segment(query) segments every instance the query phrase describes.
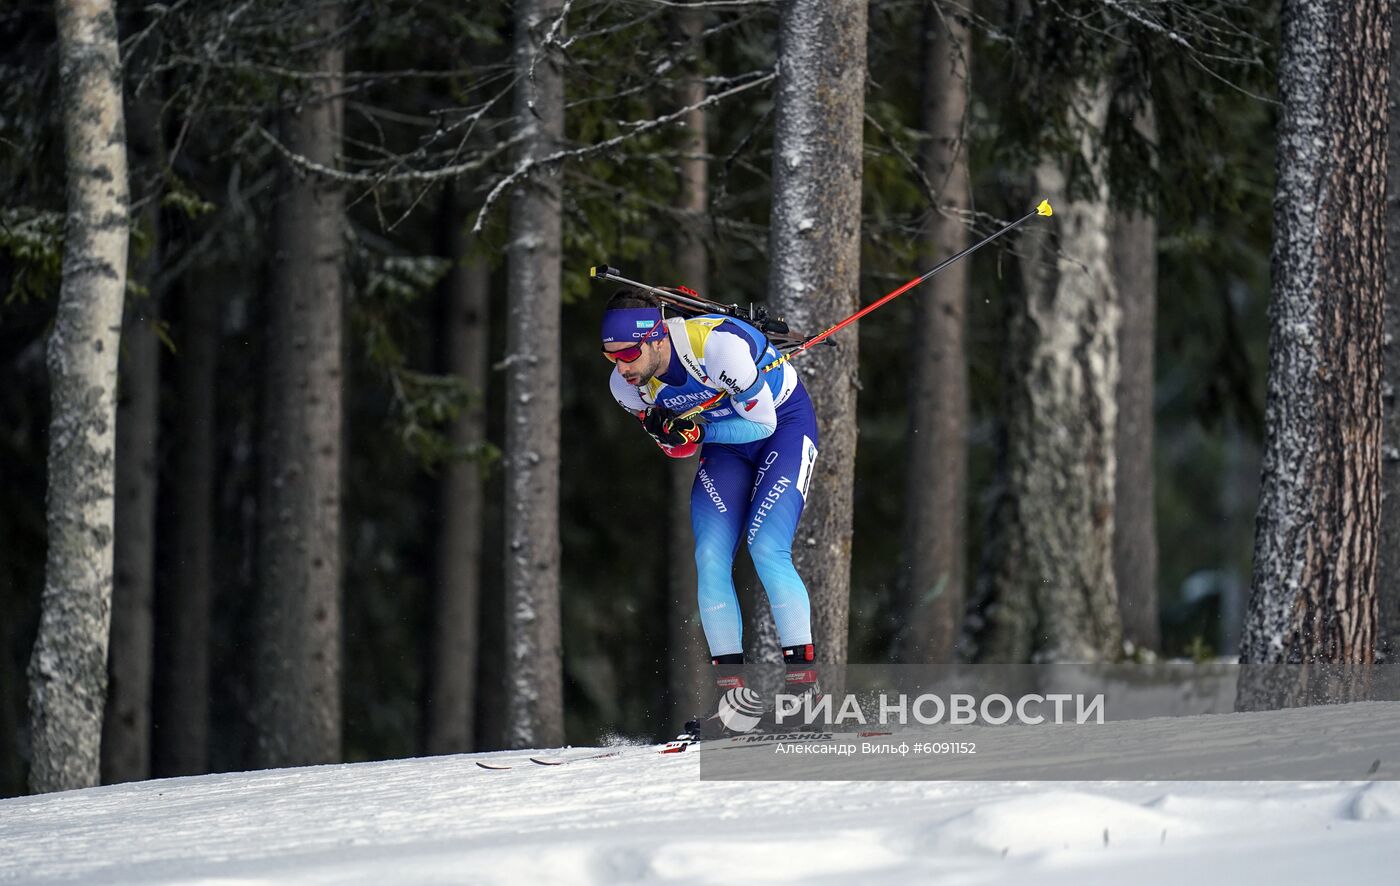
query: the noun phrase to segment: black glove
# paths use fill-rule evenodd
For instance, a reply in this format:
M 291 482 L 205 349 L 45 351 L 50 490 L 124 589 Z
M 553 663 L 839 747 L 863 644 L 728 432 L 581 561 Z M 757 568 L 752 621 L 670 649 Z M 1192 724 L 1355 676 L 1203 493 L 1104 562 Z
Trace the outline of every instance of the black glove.
M 675 413 L 664 407 L 650 407 L 643 416 L 643 424 L 648 433 L 661 445 L 671 447 L 698 443 L 704 438 L 704 426 L 694 420 L 677 417 Z

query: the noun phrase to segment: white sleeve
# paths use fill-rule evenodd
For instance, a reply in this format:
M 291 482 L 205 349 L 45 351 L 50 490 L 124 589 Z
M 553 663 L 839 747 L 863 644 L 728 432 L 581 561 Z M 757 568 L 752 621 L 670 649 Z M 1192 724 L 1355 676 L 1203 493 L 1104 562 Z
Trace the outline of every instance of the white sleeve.
M 766 384 L 760 388 L 757 395 L 743 402 L 736 398 L 731 398 L 731 404 L 737 414 L 749 421 L 764 426 L 770 434 L 777 426 L 776 409 L 771 392 Z
M 639 414 L 646 410 L 647 406 L 637 388 L 627 383 L 614 369 L 610 374 L 609 383 L 610 391 L 615 400 L 625 409 L 634 414 Z
M 728 332 L 717 330 L 708 335 L 704 349 L 705 370 L 711 385 L 729 394 L 736 415 L 766 428 L 770 432 L 777 427 L 776 410 L 771 391 L 759 378 L 759 369 L 754 360 L 748 340 Z

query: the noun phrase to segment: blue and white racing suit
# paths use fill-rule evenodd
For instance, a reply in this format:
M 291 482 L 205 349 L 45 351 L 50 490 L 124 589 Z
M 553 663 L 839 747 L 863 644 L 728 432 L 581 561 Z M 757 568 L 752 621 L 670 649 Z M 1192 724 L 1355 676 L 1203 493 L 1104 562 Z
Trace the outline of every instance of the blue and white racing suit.
M 760 370 L 781 356 L 751 324 L 719 314 L 687 319 L 675 318 L 665 321 L 673 352 L 669 368 L 642 387 L 631 386 L 616 372 L 611 373 L 610 388 L 617 402 L 635 415 L 656 404 L 680 414 L 721 391 L 731 395 L 703 414 L 706 428 L 691 499 L 691 517 L 696 546 L 699 610 L 712 657 L 742 652 L 742 623 L 731 569 L 740 541 L 745 541 L 769 600 L 783 647 L 812 643 L 809 594 L 792 563 L 792 540 L 803 509 L 818 449 L 817 427 L 812 404 L 795 370 L 788 363 L 762 374 Z

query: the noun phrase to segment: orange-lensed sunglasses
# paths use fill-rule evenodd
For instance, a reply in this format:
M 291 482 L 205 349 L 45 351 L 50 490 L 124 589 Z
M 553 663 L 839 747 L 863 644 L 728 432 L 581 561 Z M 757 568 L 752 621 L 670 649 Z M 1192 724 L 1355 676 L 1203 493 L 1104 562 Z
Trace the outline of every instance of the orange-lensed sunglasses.
M 642 345 L 656 332 L 664 328 L 664 323 L 658 323 L 645 333 L 637 343 L 625 348 L 612 351 L 602 350 L 605 358 L 614 363 L 620 362 L 629 364 L 639 359 L 642 353 Z

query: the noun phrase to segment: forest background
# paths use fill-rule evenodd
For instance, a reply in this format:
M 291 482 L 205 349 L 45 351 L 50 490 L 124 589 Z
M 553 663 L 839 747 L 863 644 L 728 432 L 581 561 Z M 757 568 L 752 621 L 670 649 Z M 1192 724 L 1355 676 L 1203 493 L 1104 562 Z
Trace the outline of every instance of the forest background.
M 269 750 L 271 636 L 313 610 L 278 607 L 316 581 L 278 573 L 272 478 L 313 454 L 285 427 L 287 393 L 339 408 L 331 417 L 339 492 L 294 518 L 332 566 L 330 634 L 314 657 L 335 657 L 331 738 L 299 759 L 377 759 L 516 745 L 522 670 L 512 565 L 520 534 L 559 541 L 553 556 L 560 650 L 562 739 L 583 744 L 607 735 L 666 737 L 684 717 L 702 673 L 682 497 L 690 481 L 611 400 L 596 331 L 609 288 L 590 283 L 588 267 L 605 261 L 648 283 L 690 286 L 721 303 L 767 303 L 812 335 L 849 311 L 812 312 L 773 285 L 775 184 L 791 150 L 858 157 L 858 274 L 832 306 L 864 304 L 1050 197 L 1058 210 L 971 256 L 935 291 L 918 289 L 859 323 L 803 377 L 810 389 L 841 385 L 833 361 L 859 354 L 851 409 L 853 474 L 825 479 L 849 496 L 848 579 L 804 569 L 810 583 L 848 597 L 847 661 L 1053 658 L 1070 640 L 1005 639 L 1008 505 L 1018 507 L 1017 419 L 1046 380 L 1035 304 L 1047 303 L 1091 349 L 1107 334 L 1113 372 L 1096 374 L 1081 350 L 1055 345 L 1111 396 L 1037 419 L 1088 445 L 1069 487 L 1119 482 L 1087 543 L 1115 573 L 1081 596 L 1119 613 L 1081 642 L 1101 659 L 1238 655 L 1251 583 L 1265 426 L 1280 39 L 1277 4 L 986 0 L 825 4 L 635 0 L 220 2 L 116 5 L 131 202 L 115 462 L 115 564 L 103 779 L 238 769 L 298 759 Z M 65 183 L 59 24 L 51 4 L 14 0 L 0 14 L 0 706 L 0 796 L 24 792 L 32 753 L 26 689 L 45 590 L 51 395 L 46 357 L 63 275 Z M 778 84 L 817 91 L 856 71 L 858 144 L 778 144 Z M 558 440 L 558 506 L 512 516 L 538 440 Z M 331 338 L 296 339 L 283 306 L 309 300 L 337 317 Z M 741 553 L 739 583 L 756 656 L 765 643 L 757 581 Z M 557 351 L 557 404 L 530 388 L 525 364 Z M 795 52 L 803 13 L 836 38 L 814 57 Z M 288 336 L 337 365 L 300 370 L 285 361 Z M 1064 517 L 1022 506 L 1027 536 L 1050 535 Z M 550 251 L 549 226 L 558 225 L 558 277 L 529 252 Z M 1058 279 L 1082 270 L 1095 285 L 1068 295 Z

